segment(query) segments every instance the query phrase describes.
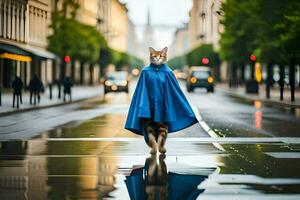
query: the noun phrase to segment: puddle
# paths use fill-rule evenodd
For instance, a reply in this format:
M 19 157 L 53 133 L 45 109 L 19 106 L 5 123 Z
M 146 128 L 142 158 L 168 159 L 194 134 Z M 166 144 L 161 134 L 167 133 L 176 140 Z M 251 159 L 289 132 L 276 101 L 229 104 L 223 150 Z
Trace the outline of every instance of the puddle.
M 189 199 L 195 199 L 206 189 L 199 189 L 198 185 L 206 179 L 215 169 L 211 168 L 204 170 L 202 174 L 189 174 L 179 173 L 168 171 L 167 166 L 165 162 L 165 155 L 160 155 L 158 159 L 155 155 L 147 158 L 143 167 L 133 168 L 128 176 L 127 174 L 125 181 L 128 192 L 131 200 L 150 199 L 170 199 L 174 200 Z
M 300 145 L 289 145 L 282 143 L 243 144 L 220 144 L 226 151 L 219 151 L 210 143 L 200 143 L 196 141 L 180 140 L 167 142 L 167 153 L 165 158 L 149 157 L 149 150 L 143 140 L 106 141 L 66 140 L 61 141 L 55 140 L 49 140 L 49 138 L 65 138 L 126 137 L 131 138 L 136 137 L 123 129 L 124 115 L 108 114 L 85 121 L 74 121 L 65 125 L 28 140 L 20 141 L 6 141 L 0 143 L 0 199 L 135 199 L 142 199 L 148 196 L 162 197 L 159 199 L 194 199 L 198 196 L 205 195 L 219 195 L 223 193 L 236 194 L 265 194 L 300 193 L 300 159 L 290 157 L 300 151 Z M 293 153 L 286 157 L 283 153 Z

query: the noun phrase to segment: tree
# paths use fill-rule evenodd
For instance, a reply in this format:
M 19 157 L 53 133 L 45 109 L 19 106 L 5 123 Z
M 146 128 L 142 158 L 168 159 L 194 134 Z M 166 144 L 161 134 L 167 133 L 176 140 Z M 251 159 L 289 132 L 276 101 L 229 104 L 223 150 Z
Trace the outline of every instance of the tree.
M 130 55 L 130 67 L 129 65 L 130 69 L 137 68 L 139 68 L 140 69 L 144 67 L 144 63 L 143 60 L 142 60 L 139 58 L 135 56 Z
M 233 0 L 229 0 L 224 2 L 221 8 L 223 13 L 224 13 L 220 22 L 225 27 L 225 31 L 221 34 L 221 38 L 220 42 L 221 46 L 220 53 L 221 58 L 227 61 L 230 65 L 229 69 L 230 71 L 230 83 L 236 84 L 237 78 L 237 69 L 240 68 L 242 72 L 242 77 L 240 77 L 241 81 L 244 81 L 244 76 L 245 64 L 250 62 L 249 59 L 250 54 L 253 54 L 255 50 L 255 41 L 257 32 L 258 32 L 256 28 L 257 26 L 258 0 L 244 1 Z M 252 62 L 252 76 L 254 76 L 254 65 Z
M 209 62 L 207 65 L 213 67 L 217 67 L 220 65 L 220 61 L 219 56 L 213 49 L 213 46 L 210 44 L 203 44 L 187 53 L 186 56 L 186 61 L 187 65 L 192 66 L 206 65 L 202 63 L 202 58 L 208 58 Z
M 235 68 L 240 66 L 238 63 L 248 62 L 248 58 L 249 54 L 254 53 L 260 62 L 267 63 L 267 95 L 270 90 L 269 86 L 272 78 L 272 64 L 279 64 L 281 73 L 281 82 L 284 79 L 283 74 L 283 69 L 285 64 L 289 63 L 290 67 L 290 85 L 292 94 L 290 99 L 293 99 L 295 76 L 295 62 L 299 63 L 300 35 L 300 2 L 296 0 L 283 1 L 265 0 L 237 1 L 239 0 L 228 0 L 222 4 L 223 18 L 221 21 L 225 28 L 225 32 L 221 36 L 221 49 L 220 53 L 222 58 L 232 63 L 231 71 L 232 71 L 231 77 L 235 78 Z M 252 70 L 252 75 L 254 71 L 254 64 Z M 281 83 L 281 87 L 283 88 L 283 84 Z
M 54 52 L 62 58 L 67 55 L 77 59 L 82 62 L 86 62 L 95 63 L 99 61 L 100 51 L 102 49 L 107 48 L 107 43 L 102 35 L 95 27 L 83 24 L 79 22 L 75 19 L 76 14 L 79 4 L 74 0 L 63 0 L 62 9 L 60 10 L 55 9 L 53 13 L 53 17 L 51 26 L 53 30 L 53 34 L 48 37 L 49 44 L 48 47 L 49 50 Z
M 275 29 L 278 30 L 280 43 L 284 48 L 287 54 L 287 57 L 291 57 L 291 56 L 295 57 L 297 63 L 299 63 L 300 62 L 299 58 L 300 44 L 300 2 L 296 0 L 289 0 L 282 18 L 279 23 L 275 24 Z
M 169 65 L 174 69 L 182 69 L 186 64 L 186 59 L 185 55 L 181 56 L 178 56 L 173 58 L 168 61 L 168 65 Z

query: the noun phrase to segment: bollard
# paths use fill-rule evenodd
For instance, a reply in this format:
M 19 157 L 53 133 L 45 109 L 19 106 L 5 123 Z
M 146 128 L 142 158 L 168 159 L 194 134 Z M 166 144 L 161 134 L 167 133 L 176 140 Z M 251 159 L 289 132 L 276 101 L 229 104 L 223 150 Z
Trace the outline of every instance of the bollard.
M 52 83 L 50 83 L 49 86 L 49 97 L 51 101 L 52 99 Z
M 61 99 L 61 85 L 59 81 L 58 86 L 58 99 Z

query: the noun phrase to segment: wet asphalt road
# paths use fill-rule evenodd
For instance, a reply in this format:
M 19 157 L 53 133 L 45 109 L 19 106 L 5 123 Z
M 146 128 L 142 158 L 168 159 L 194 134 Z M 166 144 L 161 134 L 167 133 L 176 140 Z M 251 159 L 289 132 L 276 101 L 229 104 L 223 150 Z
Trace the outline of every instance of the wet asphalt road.
M 208 124 L 212 128 L 221 136 L 228 137 L 300 137 L 300 108 L 291 108 L 273 107 L 265 105 L 260 101 L 251 101 L 229 96 L 222 92 L 217 90 L 215 94 L 207 94 L 204 90 L 198 89 L 193 93 L 188 95 L 189 100 L 200 109 L 200 112 L 203 118 Z
M 167 195 L 169 199 L 195 199 L 198 195 L 198 199 L 300 199 L 300 146 L 299 142 L 300 129 L 299 110 L 292 110 L 266 106 L 259 102 L 249 102 L 233 98 L 217 90 L 213 95 L 197 89 L 194 93 L 186 94 L 191 104 L 199 108 L 202 119 L 222 138 L 222 142 L 209 142 L 210 137 L 199 124 L 193 126 L 183 131 L 169 135 L 166 158 L 151 158 L 143 139 L 123 129 L 124 122 L 130 99 L 130 95 L 122 94 L 110 94 L 103 99 L 95 99 L 70 105 L 40 110 L 1 117 L 0 126 L 1 149 L 0 154 L 0 199 L 127 199 L 135 197 L 139 199 L 154 193 Z M 282 140 L 266 142 L 265 137 L 293 137 L 297 139 L 290 143 Z M 246 141 L 249 137 L 256 138 L 254 142 Z M 229 142 L 234 136 L 235 142 Z

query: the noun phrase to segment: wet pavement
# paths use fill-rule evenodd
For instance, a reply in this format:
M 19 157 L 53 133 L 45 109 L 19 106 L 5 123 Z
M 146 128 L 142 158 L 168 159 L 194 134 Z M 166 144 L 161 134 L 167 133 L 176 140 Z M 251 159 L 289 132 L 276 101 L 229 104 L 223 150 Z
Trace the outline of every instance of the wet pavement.
M 187 94 L 189 101 L 194 105 L 199 108 L 202 119 L 221 137 L 214 138 L 207 134 L 200 124 L 196 124 L 186 130 L 170 134 L 167 143 L 167 153 L 165 157 L 151 157 L 143 139 L 123 129 L 130 96 L 123 94 L 110 94 L 103 99 L 95 99 L 75 104 L 2 117 L 0 123 L 0 199 L 137 199 L 143 199 L 147 196 L 162 199 L 276 199 L 300 199 L 300 158 L 299 119 L 295 111 L 278 108 L 266 107 L 260 103 L 246 102 L 229 97 L 220 92 L 209 95 L 197 89 L 195 93 Z M 261 112 L 261 121 L 255 118 L 257 110 Z
M 226 137 L 299 137 L 300 131 L 300 108 L 285 108 L 283 107 L 266 105 L 260 101 L 250 100 L 246 100 L 236 97 L 232 97 L 225 93 L 218 90 L 213 94 L 208 94 L 203 90 L 196 90 L 194 93 L 188 94 L 189 100 L 200 109 L 201 116 L 207 123 L 219 136 Z

